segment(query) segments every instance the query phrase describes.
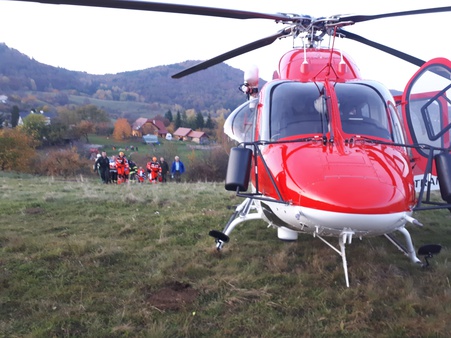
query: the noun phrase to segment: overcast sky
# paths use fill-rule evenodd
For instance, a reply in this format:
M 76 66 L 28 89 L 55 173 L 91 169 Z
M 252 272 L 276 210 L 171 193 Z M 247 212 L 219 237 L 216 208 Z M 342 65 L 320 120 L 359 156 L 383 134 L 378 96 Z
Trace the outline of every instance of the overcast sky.
M 40 62 L 50 65 L 93 74 L 101 74 L 137 70 L 191 60 L 205 60 L 240 46 L 273 34 L 284 27 L 270 20 L 251 19 L 242 20 L 137 11 L 28 3 L 0 0 L 0 41 Z M 362 36 L 405 52 L 426 61 L 435 57 L 451 58 L 450 38 L 448 32 L 451 12 L 443 14 L 435 14 L 376 20 L 357 24 L 346 29 Z M 435 0 L 381 0 L 377 1 L 333 0 L 312 1 L 286 0 L 227 0 L 221 6 L 210 0 L 170 1 L 159 1 L 170 3 L 187 3 L 194 5 L 228 8 L 268 13 L 284 12 L 309 15 L 317 17 L 339 14 L 376 14 L 429 7 L 451 6 L 451 1 Z M 385 84 L 391 89 L 403 89 L 408 80 L 418 68 L 389 55 L 353 41 L 340 39 L 334 46 L 347 52 L 357 63 L 364 78 L 377 80 Z M 292 47 L 292 39 L 286 38 L 271 45 L 230 60 L 225 63 L 243 70 L 254 63 L 260 70 L 260 77 L 269 81 L 281 56 Z

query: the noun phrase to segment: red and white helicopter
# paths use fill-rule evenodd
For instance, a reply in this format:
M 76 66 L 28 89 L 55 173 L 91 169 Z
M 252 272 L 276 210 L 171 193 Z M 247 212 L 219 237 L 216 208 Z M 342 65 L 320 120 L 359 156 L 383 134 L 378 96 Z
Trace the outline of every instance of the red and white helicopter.
M 257 68 L 245 73 L 245 81 L 241 88 L 249 99 L 229 116 L 224 127 L 227 135 L 240 144 L 231 150 L 225 187 L 246 199 L 237 207 L 223 231 L 211 230 L 210 235 L 216 238 L 216 248 L 221 250 L 236 226 L 244 221 L 261 219 L 276 229 L 281 240 L 296 240 L 299 233 L 310 234 L 327 244 L 341 256 L 347 287 L 349 281 L 345 247 L 355 238 L 385 236 L 415 263 L 420 263 L 406 225 L 423 226 L 412 215 L 417 210 L 451 208 L 451 127 L 450 118 L 451 61 L 440 57 L 426 62 L 405 53 L 347 31 L 344 27 L 358 23 L 377 19 L 451 11 L 451 7 L 431 8 L 373 15 L 340 15 L 317 18 L 306 15 L 277 13 L 271 14 L 207 7 L 140 1 L 108 0 L 42 0 L 34 2 L 117 8 L 198 15 L 237 19 L 269 19 L 285 26 L 274 34 L 220 55 L 174 75 L 173 78 L 179 78 L 207 68 L 242 54 L 271 44 L 281 38 L 292 38 L 300 41 L 300 46 L 285 53 L 281 58 L 273 79 L 259 89 Z M 420 67 L 408 84 L 403 94 L 394 98 L 388 89 L 381 83 L 362 79 L 356 65 L 348 55 L 334 48 L 336 38 L 347 38 L 378 49 Z M 430 244 L 419 248 L 418 255 L 427 259 L 440 251 L 441 246 Z M 439 188 L 444 202 L 434 202 L 431 197 L 431 190 Z M 338 238 L 338 248 L 328 241 L 331 237 Z M 394 236 L 395 231 L 403 235 L 404 243 Z M 323 45 L 323 39 L 328 36 L 329 45 Z M 250 182 L 252 192 L 246 193 Z

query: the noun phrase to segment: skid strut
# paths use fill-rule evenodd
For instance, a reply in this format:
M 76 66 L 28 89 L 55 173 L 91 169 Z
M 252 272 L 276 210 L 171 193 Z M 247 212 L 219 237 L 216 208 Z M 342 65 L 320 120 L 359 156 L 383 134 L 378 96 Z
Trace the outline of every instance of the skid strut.
M 253 198 L 247 198 L 239 205 L 238 205 L 235 211 L 230 218 L 228 222 L 225 226 L 222 232 L 217 230 L 210 230 L 209 235 L 215 238 L 216 248 L 219 252 L 222 249 L 223 245 L 229 241 L 229 235 L 237 225 L 245 221 L 262 219 L 263 213 L 260 208 L 257 207 Z
M 347 263 L 346 254 L 345 248 L 346 244 L 351 244 L 354 233 L 353 231 L 344 231 L 340 234 L 339 238 L 339 242 L 340 250 L 339 250 L 322 237 L 317 234 L 314 236 L 317 237 L 330 247 L 341 256 L 342 260 L 344 273 L 345 277 L 346 286 L 349 287 L 349 280 Z

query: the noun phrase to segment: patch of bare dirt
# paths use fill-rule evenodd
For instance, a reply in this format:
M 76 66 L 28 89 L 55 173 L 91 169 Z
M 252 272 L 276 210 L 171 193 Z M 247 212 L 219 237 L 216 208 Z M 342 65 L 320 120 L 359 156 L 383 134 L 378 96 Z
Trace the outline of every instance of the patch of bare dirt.
M 150 295 L 147 300 L 152 306 L 162 311 L 167 310 L 178 310 L 195 301 L 198 296 L 198 291 L 192 288 L 190 284 L 186 283 L 181 283 L 176 281 L 169 284 L 157 291 Z
M 39 207 L 35 207 L 33 208 L 29 208 L 25 209 L 25 213 L 28 214 L 32 215 L 35 214 L 40 214 L 44 212 L 44 209 Z

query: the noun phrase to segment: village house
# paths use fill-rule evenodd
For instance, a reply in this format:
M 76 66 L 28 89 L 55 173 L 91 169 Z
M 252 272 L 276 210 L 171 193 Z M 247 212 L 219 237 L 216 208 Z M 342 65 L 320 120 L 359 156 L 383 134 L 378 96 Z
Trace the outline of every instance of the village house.
M 209 139 L 208 135 L 204 132 L 200 131 L 193 131 L 192 129 L 188 128 L 184 128 L 180 127 L 175 131 L 173 136 L 177 139 L 179 140 L 186 141 L 190 141 L 201 144 L 205 144 L 209 143 Z
M 155 135 L 162 138 L 166 138 L 168 132 L 162 121 L 153 119 L 142 118 L 138 118 L 132 125 L 132 136 L 138 137 L 142 137 L 144 135 Z
M 173 133 L 173 137 L 178 140 L 185 141 L 189 140 L 188 135 L 192 130 L 193 129 L 180 127 Z

